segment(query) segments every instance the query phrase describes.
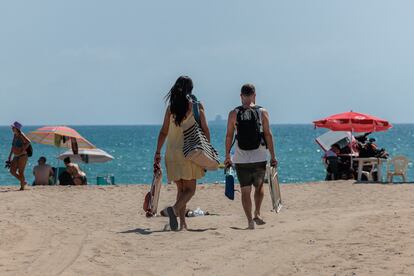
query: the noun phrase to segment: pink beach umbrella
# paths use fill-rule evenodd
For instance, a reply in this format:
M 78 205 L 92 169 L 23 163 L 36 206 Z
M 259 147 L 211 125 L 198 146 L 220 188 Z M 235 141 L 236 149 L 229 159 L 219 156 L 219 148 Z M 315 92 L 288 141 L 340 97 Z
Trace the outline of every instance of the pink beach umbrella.
M 93 144 L 83 137 L 75 130 L 69 127 L 65 126 L 45 126 L 29 133 L 28 136 L 31 141 L 42 144 L 49 145 L 53 145 L 57 147 L 62 147 L 71 148 L 74 152 L 80 149 L 92 149 L 96 148 Z

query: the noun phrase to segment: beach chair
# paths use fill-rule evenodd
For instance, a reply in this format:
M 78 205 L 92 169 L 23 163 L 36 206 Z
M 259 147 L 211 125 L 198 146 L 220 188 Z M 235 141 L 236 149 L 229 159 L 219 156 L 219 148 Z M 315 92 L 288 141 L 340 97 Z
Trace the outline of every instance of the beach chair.
M 97 185 L 115 185 L 115 179 L 114 175 L 110 174 L 106 174 L 108 175 L 98 175 L 97 178 Z
M 401 176 L 404 182 L 407 182 L 407 171 L 409 163 L 409 161 L 407 157 L 403 156 L 397 156 L 390 160 L 387 164 L 387 181 L 391 183 L 393 182 L 394 175 L 395 176 Z M 392 172 L 392 166 L 394 170 Z
M 380 168 L 379 159 L 375 158 L 358 158 L 358 170 L 357 168 L 358 175 L 357 180 L 362 182 L 367 181 L 367 182 L 382 181 L 379 172 Z M 362 176 L 365 176 L 364 180 L 363 180 Z
M 53 167 L 54 176 L 53 177 L 53 184 L 55 185 L 59 185 L 59 178 L 60 174 L 61 174 L 66 171 L 66 167 Z
M 362 170 L 362 175 L 365 176 L 368 182 L 373 182 L 374 180 L 374 175 L 376 166 L 374 165 L 370 165 L 367 167 L 371 167 L 371 170 L 367 171 Z

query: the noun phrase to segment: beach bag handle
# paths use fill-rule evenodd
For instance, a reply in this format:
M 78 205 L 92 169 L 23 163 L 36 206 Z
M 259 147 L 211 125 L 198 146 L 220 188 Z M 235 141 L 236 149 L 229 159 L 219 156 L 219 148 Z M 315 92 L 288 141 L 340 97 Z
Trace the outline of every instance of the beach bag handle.
M 188 100 L 193 103 L 192 108 L 193 114 L 195 119 L 197 123 L 201 126 L 200 111 L 200 102 L 195 95 L 191 94 L 189 95 L 188 96 Z

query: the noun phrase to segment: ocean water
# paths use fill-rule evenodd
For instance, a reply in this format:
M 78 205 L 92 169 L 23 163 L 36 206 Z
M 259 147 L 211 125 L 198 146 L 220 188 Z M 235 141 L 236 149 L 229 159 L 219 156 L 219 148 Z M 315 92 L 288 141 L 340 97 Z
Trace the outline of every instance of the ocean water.
M 102 164 L 81 164 L 82 169 L 87 173 L 89 180 L 92 184 L 96 183 L 96 175 L 114 174 L 117 184 L 150 183 L 152 179 L 152 173 L 153 155 L 160 126 L 72 126 L 98 147 L 106 151 L 115 157 L 113 161 Z M 322 153 L 318 145 L 314 142 L 316 137 L 327 131 L 319 129 L 315 130 L 312 125 L 273 125 L 272 130 L 275 137 L 276 150 L 279 161 L 280 180 L 284 183 L 294 183 L 324 180 L 325 172 L 321 162 Z M 373 134 L 379 146 L 387 149 L 392 156 L 405 155 L 414 161 L 414 125 L 396 125 L 388 132 Z M 26 175 L 30 184 L 33 180 L 32 169 L 40 155 L 46 156 L 50 164 L 54 166 L 59 164 L 56 156 L 65 150 L 45 145 L 33 144 L 34 154 L 29 160 L 26 170 Z M 0 160 L 5 161 L 9 153 L 12 136 L 10 127 L 0 127 Z M 225 125 L 211 125 L 212 142 L 223 159 L 224 149 Z M 208 173 L 199 183 L 206 183 L 223 182 L 224 178 L 223 170 Z M 0 185 L 18 184 L 17 180 L 10 176 L 7 170 L 0 166 Z M 409 174 L 409 180 L 414 181 L 413 163 L 410 163 Z M 25 127 L 24 132 L 28 132 L 38 127 Z

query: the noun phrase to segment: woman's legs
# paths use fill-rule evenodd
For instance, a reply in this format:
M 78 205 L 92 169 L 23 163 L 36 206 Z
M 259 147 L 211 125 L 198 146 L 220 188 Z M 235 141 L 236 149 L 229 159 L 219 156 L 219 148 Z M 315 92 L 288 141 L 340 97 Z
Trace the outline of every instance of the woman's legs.
M 195 179 L 193 180 L 183 180 L 177 181 L 177 188 L 181 188 L 177 194 L 177 200 L 174 206 L 173 206 L 175 213 L 179 215 L 181 227 L 182 229 L 187 227 L 185 220 L 185 212 L 187 204 L 191 199 L 195 193 L 196 189 L 196 181 Z
M 26 165 L 28 160 L 28 156 L 26 155 L 20 156 L 17 162 L 17 167 L 20 183 L 21 187 L 20 190 L 24 190 L 26 184 L 25 177 L 24 173 Z
M 27 155 L 26 155 L 15 158 L 14 158 L 11 163 L 10 169 L 10 173 L 20 181 L 20 186 L 21 186 L 20 190 L 24 190 L 24 188 L 26 184 L 24 173 L 25 167 L 28 159 Z
M 185 216 L 185 206 L 183 210 L 183 208 L 179 210 L 177 208 L 176 212 L 180 220 L 180 230 L 186 229 Z M 184 185 L 182 181 L 180 179 L 179 181 L 175 181 L 175 182 L 177 186 L 177 193 L 176 202 L 180 201 L 182 197 L 184 190 Z
M 17 174 L 18 166 L 18 161 L 17 159 L 13 159 L 11 162 L 10 167 L 10 171 L 11 175 L 18 179 L 20 182 L 20 177 L 18 173 Z

